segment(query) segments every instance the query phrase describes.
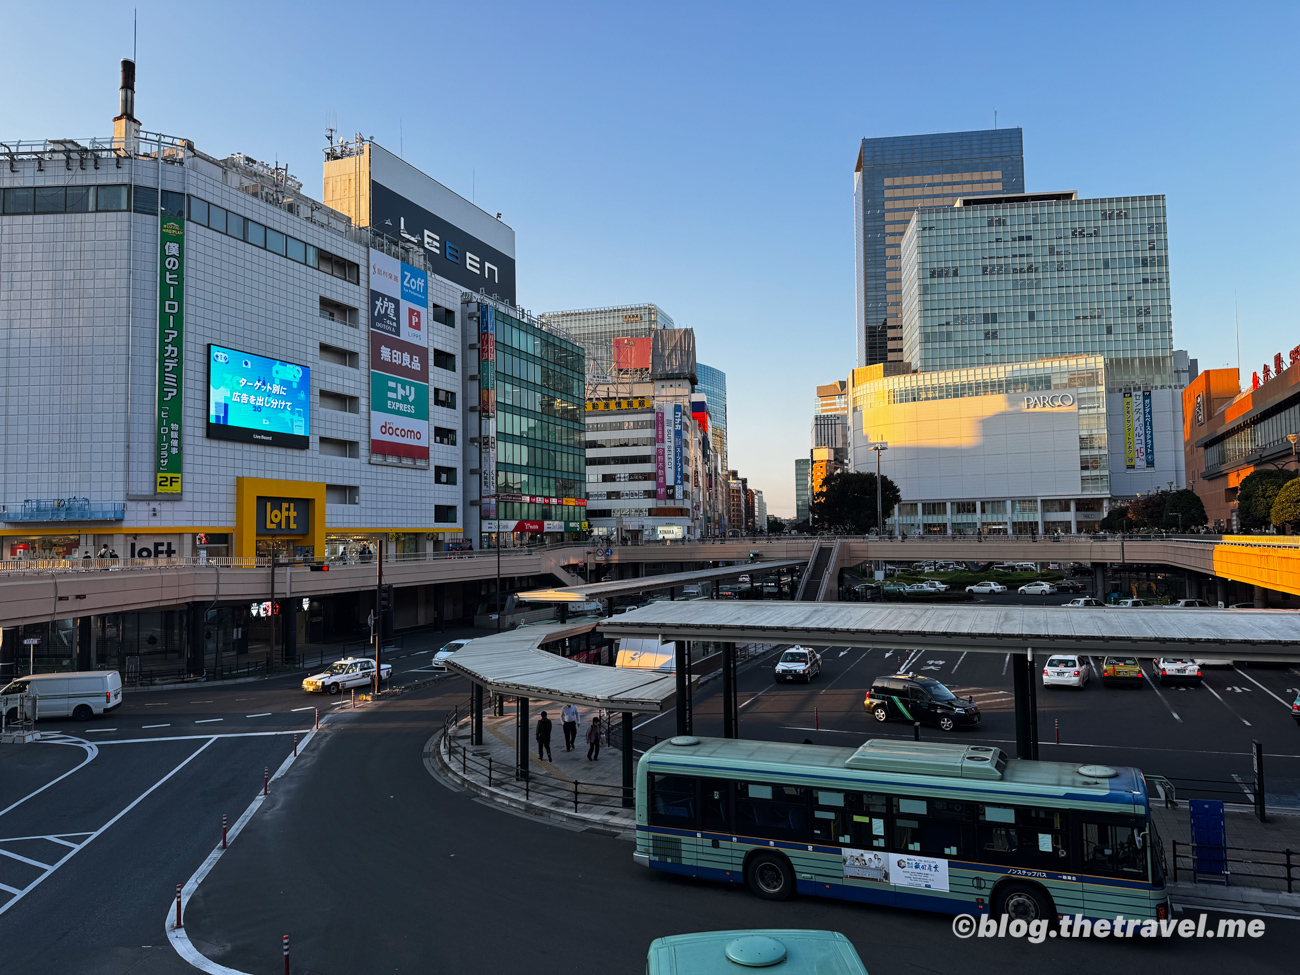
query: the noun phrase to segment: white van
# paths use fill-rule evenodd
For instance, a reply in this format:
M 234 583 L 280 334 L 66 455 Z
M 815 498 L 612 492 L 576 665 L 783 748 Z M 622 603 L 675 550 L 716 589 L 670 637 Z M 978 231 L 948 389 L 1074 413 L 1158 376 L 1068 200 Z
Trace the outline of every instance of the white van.
M 68 717 L 84 720 L 113 711 L 122 705 L 122 683 L 118 671 L 88 671 L 31 676 L 17 679 L 0 691 L 0 706 L 8 721 L 14 720 L 18 713 L 18 696 L 26 692 L 36 700 L 36 719 Z

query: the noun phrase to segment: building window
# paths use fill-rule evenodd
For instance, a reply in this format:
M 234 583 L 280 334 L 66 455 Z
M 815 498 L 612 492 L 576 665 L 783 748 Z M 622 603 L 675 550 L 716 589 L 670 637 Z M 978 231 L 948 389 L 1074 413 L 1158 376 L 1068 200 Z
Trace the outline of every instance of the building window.
M 433 365 L 438 368 L 454 372 L 456 371 L 456 355 L 437 349 L 433 349 Z
M 359 505 L 359 496 L 360 490 L 358 486 L 346 485 L 336 485 L 326 484 L 325 499 L 327 504 Z
M 319 311 L 320 317 L 333 321 L 338 321 L 353 327 L 357 327 L 359 323 L 358 318 L 358 309 L 322 296 L 319 300 Z
M 457 444 L 457 431 L 453 429 L 438 427 L 434 427 L 433 439 L 435 443 L 454 446 Z
M 339 365 L 354 369 L 359 368 L 359 353 L 329 345 L 322 342 L 319 347 L 320 362 Z
M 435 406 L 451 409 L 456 409 L 456 395 L 454 391 L 449 391 L 434 387 L 433 390 L 433 401 Z
M 321 436 L 319 440 L 319 453 L 323 456 L 328 456 L 350 458 L 359 458 L 359 442 L 325 437 Z
M 453 505 L 435 505 L 435 523 L 442 524 L 455 523 L 457 520 L 457 506 Z
M 452 467 L 435 466 L 435 482 L 439 484 L 453 485 L 457 485 L 457 469 Z
M 359 413 L 359 397 L 325 390 L 321 390 L 318 395 L 318 401 L 321 409 L 355 414 Z

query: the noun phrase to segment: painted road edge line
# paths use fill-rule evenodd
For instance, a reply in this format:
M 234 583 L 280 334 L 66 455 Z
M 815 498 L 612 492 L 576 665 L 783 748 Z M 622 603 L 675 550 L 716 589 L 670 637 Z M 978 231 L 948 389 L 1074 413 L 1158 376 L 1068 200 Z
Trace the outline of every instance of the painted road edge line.
M 169 904 L 165 920 L 165 931 L 169 941 L 180 957 L 193 967 L 212 975 L 249 975 L 244 972 L 224 966 L 206 957 L 192 944 L 184 928 L 176 928 L 174 905 Z M 223 855 L 223 846 L 219 842 L 200 866 L 184 885 L 182 891 L 182 917 L 186 906 L 199 886 Z M 226 838 L 227 847 L 232 844 L 267 797 L 259 791 L 252 801 L 229 831 Z M 287 756 L 269 781 L 274 782 L 284 775 L 316 734 L 316 730 L 309 730 L 296 751 Z

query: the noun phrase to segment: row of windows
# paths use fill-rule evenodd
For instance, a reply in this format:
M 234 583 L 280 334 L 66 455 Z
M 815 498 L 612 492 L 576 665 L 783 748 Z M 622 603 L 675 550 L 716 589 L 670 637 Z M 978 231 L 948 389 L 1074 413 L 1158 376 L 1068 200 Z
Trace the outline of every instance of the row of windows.
M 638 489 L 636 490 L 606 491 L 589 492 L 589 499 L 594 501 L 599 500 L 611 501 L 616 500 L 637 500 L 652 499 L 656 497 L 656 491 L 649 489 Z
M 167 190 L 160 191 L 155 187 L 123 185 L 12 187 L 1 190 L 0 211 L 7 215 L 134 211 L 141 214 L 186 217 L 186 194 Z M 359 265 L 318 249 L 314 246 L 197 198 L 188 197 L 189 221 L 212 229 L 353 283 L 359 283 Z
M 498 517 L 502 520 L 561 520 L 567 522 L 580 522 L 587 519 L 586 508 L 578 506 L 546 505 L 529 503 L 511 502 L 498 502 Z
M 656 480 L 657 476 L 653 470 L 643 472 L 595 473 L 587 473 L 587 482 L 592 483 L 619 483 L 648 481 L 652 482 Z
M 528 327 L 500 311 L 496 313 L 496 342 L 498 347 L 506 347 L 530 354 L 569 373 L 569 379 L 582 379 L 586 362 L 582 350 L 558 341 L 549 335 L 535 328 Z M 568 389 L 571 384 L 562 381 L 558 387 Z
M 607 435 L 598 439 L 587 439 L 585 445 L 587 449 L 655 446 L 655 436 L 642 437 L 628 436 L 611 436 Z
M 587 459 L 587 467 L 644 464 L 652 464 L 656 461 L 653 455 L 636 455 L 634 456 L 610 457 L 595 457 Z
M 652 418 L 644 418 L 616 421 L 589 421 L 585 427 L 589 433 L 596 432 L 654 429 L 654 422 Z
M 1053 871 L 1077 869 L 1090 873 L 1146 879 L 1146 858 L 1140 838 L 1144 825 L 1140 820 L 1090 816 L 1046 808 L 908 797 L 773 784 L 653 774 L 650 782 L 649 821 L 652 826 L 705 831 L 769 840 L 849 846 L 866 851 L 882 850 Z M 868 855 L 866 869 L 883 861 Z
M 501 410 L 497 415 L 497 434 L 525 438 L 540 441 L 542 445 L 582 449 L 584 445 L 581 428 Z
M 553 391 L 544 391 L 521 386 L 500 378 L 497 383 L 498 404 L 516 407 L 558 419 L 571 421 L 576 423 L 581 421 L 585 411 L 583 405 L 562 398 Z
M 1287 435 L 1296 433 L 1300 428 L 1300 402 L 1296 402 L 1266 417 L 1261 418 L 1217 441 L 1207 445 L 1205 449 L 1205 467 L 1207 471 L 1241 463 L 1247 458 L 1270 447 L 1277 447 L 1286 442 Z
M 586 485 L 580 479 L 556 477 L 546 472 L 533 473 L 498 469 L 497 488 L 499 494 L 523 494 L 531 496 L 583 498 Z
M 550 471 L 582 473 L 584 469 L 584 458 L 582 454 L 544 448 L 498 439 L 497 446 L 498 463 L 522 466 L 529 466 Z

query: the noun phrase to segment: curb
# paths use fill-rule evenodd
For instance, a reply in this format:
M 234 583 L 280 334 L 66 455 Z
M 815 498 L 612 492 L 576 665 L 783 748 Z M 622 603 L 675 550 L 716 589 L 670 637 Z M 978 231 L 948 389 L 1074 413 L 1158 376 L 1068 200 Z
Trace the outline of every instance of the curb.
M 623 823 L 545 807 L 507 794 L 471 780 L 447 762 L 443 752 L 443 731 L 438 731 L 426 742 L 423 752 L 423 760 L 427 770 L 434 777 L 465 791 L 471 792 L 490 802 L 538 819 L 544 819 L 590 828 L 594 827 L 620 835 L 635 828 L 635 822 Z
M 1224 888 L 1180 883 L 1169 883 L 1170 899 L 1179 906 L 1204 910 L 1246 911 L 1251 910 L 1300 918 L 1300 894 L 1289 894 L 1284 892 L 1242 887 L 1228 887 Z

